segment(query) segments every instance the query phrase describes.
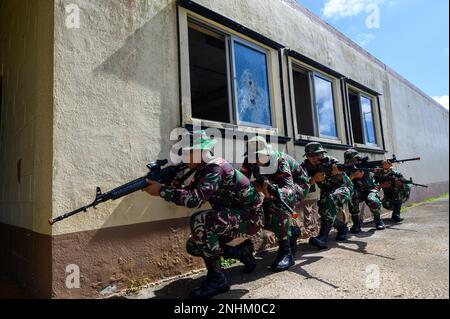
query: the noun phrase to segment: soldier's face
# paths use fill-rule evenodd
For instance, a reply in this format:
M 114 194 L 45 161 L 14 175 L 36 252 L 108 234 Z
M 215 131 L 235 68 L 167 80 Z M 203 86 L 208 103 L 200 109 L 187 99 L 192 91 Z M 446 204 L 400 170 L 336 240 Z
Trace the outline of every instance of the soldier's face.
M 191 151 L 185 155 L 185 157 L 184 164 L 185 162 L 189 169 L 194 169 L 200 165 L 202 161 L 202 151 L 197 150 L 193 150 Z
M 270 156 L 258 154 L 257 157 L 256 162 L 258 166 L 266 166 L 270 161 Z
M 308 161 L 313 165 L 318 165 L 320 164 L 322 159 L 323 159 L 323 154 L 308 154 L 307 157 Z

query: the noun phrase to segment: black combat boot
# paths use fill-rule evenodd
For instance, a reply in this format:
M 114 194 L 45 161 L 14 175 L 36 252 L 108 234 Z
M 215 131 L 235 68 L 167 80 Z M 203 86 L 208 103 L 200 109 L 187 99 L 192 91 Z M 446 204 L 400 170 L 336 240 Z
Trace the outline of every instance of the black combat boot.
M 378 217 L 374 217 L 374 219 L 377 231 L 378 230 L 385 230 L 385 225 L 381 217 L 379 215 Z
M 256 261 L 253 254 L 254 252 L 254 248 L 253 244 L 251 240 L 247 240 L 239 245 L 235 247 L 224 245 L 224 252 L 223 257 L 227 259 L 236 259 L 243 263 L 245 267 L 243 271 L 246 273 L 251 273 L 256 267 Z
M 332 227 L 332 224 L 326 221 L 322 221 L 320 231 L 318 236 L 317 237 L 313 237 L 309 239 L 309 244 L 310 244 L 317 247 L 321 249 L 325 249 L 328 248 L 328 237 Z
M 357 234 L 361 232 L 362 231 L 361 226 L 361 219 L 359 215 L 352 215 L 353 226 L 351 227 L 350 232 L 354 234 Z
M 209 299 L 219 294 L 228 292 L 230 289 L 227 279 L 221 267 L 220 259 L 205 259 L 205 262 L 208 273 L 206 279 L 199 288 L 192 290 L 190 294 L 190 298 L 195 299 Z
M 401 208 L 402 204 L 400 203 L 395 203 L 393 206 L 394 210 L 393 208 L 392 220 L 395 222 L 400 222 L 404 220 L 405 219 L 401 218 Z
M 292 226 L 291 228 L 291 232 L 290 245 L 292 255 L 295 256 L 297 252 L 297 242 L 301 235 L 301 231 L 300 227 L 296 226 Z
M 277 255 L 277 256 L 271 267 L 272 270 L 276 272 L 281 272 L 286 270 L 293 266 L 295 264 L 293 258 L 291 251 L 290 244 L 288 240 L 283 240 L 285 241 L 279 241 L 279 249 Z
M 336 241 L 346 241 L 347 239 L 348 233 L 348 229 L 347 224 L 341 221 L 336 221 L 335 223 L 338 233 L 336 237 Z

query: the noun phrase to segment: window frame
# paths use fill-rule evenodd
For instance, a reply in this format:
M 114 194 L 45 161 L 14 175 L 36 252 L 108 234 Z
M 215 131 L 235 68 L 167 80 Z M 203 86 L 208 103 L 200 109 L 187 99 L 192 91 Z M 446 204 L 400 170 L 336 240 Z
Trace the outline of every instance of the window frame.
M 228 105 L 228 114 L 230 121 L 234 121 L 233 102 L 232 85 L 233 81 L 232 78 L 232 74 L 230 71 L 230 42 L 229 35 L 213 27 L 206 25 L 200 21 L 188 17 L 187 22 L 188 31 L 192 24 L 199 28 L 201 30 L 195 30 L 199 32 L 207 33 L 203 31 L 208 31 L 220 35 L 224 37 L 225 49 L 226 60 L 227 76 L 227 83 Z M 208 120 L 194 117 L 192 110 L 192 97 L 190 93 L 190 111 L 192 120 L 197 121 L 204 121 L 215 122 L 217 121 Z M 189 94 L 191 91 L 191 79 L 189 76 Z M 190 73 L 190 60 L 189 58 L 188 63 L 189 75 Z M 188 35 L 188 42 L 189 40 L 189 33 Z M 189 47 L 187 51 L 189 52 Z
M 234 100 L 233 106 L 234 116 L 234 123 L 240 126 L 244 126 L 262 128 L 269 129 L 273 128 L 273 119 L 272 100 L 272 96 L 270 87 L 269 72 L 269 51 L 256 45 L 232 34 L 230 38 L 231 55 L 230 62 L 233 62 L 231 71 L 233 71 L 231 75 L 233 84 L 233 91 L 232 89 Z M 241 44 L 261 53 L 265 54 L 266 60 L 266 79 L 268 88 L 269 100 L 269 109 L 271 124 L 271 126 L 267 125 L 242 121 L 239 118 L 237 100 L 238 102 L 237 82 L 235 56 L 235 49 L 234 42 Z
M 348 100 L 350 92 L 352 92 L 358 96 L 359 109 L 361 126 L 362 130 L 364 143 L 363 144 L 354 142 L 354 137 L 352 121 L 351 116 L 350 104 L 348 105 L 349 111 L 349 125 L 351 129 L 351 138 L 353 146 L 357 148 L 372 149 L 378 151 L 383 149 L 382 140 L 383 142 L 383 135 L 382 128 L 380 120 L 380 113 L 381 111 L 378 99 L 376 96 L 354 86 L 347 83 L 346 88 L 346 96 Z M 363 97 L 368 99 L 371 101 L 372 117 L 374 126 L 375 144 L 367 142 L 367 138 L 363 119 L 361 98 Z
M 180 55 L 179 67 L 180 77 L 180 82 L 181 126 L 195 125 L 223 129 L 232 129 L 255 134 L 263 134 L 277 136 L 287 134 L 284 130 L 284 125 L 281 107 L 277 107 L 277 105 L 282 105 L 281 88 L 278 79 L 281 75 L 281 71 L 278 64 L 279 54 L 278 50 L 256 41 L 229 28 L 182 7 L 178 7 L 178 14 L 179 45 Z M 227 64 L 230 81 L 228 85 L 229 103 L 229 107 L 231 114 L 231 123 L 192 118 L 192 109 L 190 87 L 189 42 L 188 29 L 191 22 L 217 33 L 228 37 L 226 42 L 227 50 Z M 237 39 L 237 42 L 258 49 L 266 54 L 266 62 L 271 121 L 272 126 L 267 126 L 255 123 L 238 122 L 235 88 L 235 75 L 233 39 Z
M 311 141 L 341 145 L 346 145 L 345 140 L 346 137 L 345 132 L 346 119 L 338 115 L 343 113 L 344 107 L 342 99 L 338 98 L 341 87 L 341 81 L 336 77 L 326 73 L 310 65 L 298 60 L 290 56 L 288 58 L 288 71 L 290 75 L 290 81 L 289 85 L 291 94 L 291 103 L 294 127 L 294 136 L 296 141 Z M 294 80 L 293 71 L 306 73 L 308 77 L 311 103 L 313 118 L 314 136 L 300 134 L 299 131 L 295 98 Z M 316 97 L 315 82 L 315 78 L 316 76 L 331 83 L 332 87 L 332 93 L 336 131 L 337 137 L 327 136 L 320 136 L 318 112 Z

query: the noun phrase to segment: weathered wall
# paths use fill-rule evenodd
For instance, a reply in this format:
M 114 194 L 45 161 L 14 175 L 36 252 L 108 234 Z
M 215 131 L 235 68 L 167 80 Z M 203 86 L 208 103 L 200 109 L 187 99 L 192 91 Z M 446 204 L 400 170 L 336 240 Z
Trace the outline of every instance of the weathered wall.
M 19 1 L 5 0 L 0 3 L 0 75 L 3 79 L 3 93 L 0 140 L 0 224 L 1 228 L 0 253 L 0 266 L 14 274 L 22 283 L 33 287 L 36 293 L 49 295 L 50 279 L 50 229 L 46 221 L 51 216 L 52 154 L 52 112 L 53 100 L 52 96 L 53 66 L 53 3 L 49 0 L 25 0 Z
M 164 0 L 152 1 L 94 1 L 82 0 L 70 1 L 56 0 L 55 5 L 55 76 L 54 96 L 55 100 L 53 188 L 54 213 L 70 210 L 93 200 L 96 185 L 108 190 L 130 180 L 146 174 L 145 163 L 151 160 L 168 157 L 170 145 L 167 141 L 171 131 L 179 123 L 177 56 L 176 15 L 173 1 Z M 54 233 L 58 234 L 188 216 L 188 212 L 170 206 L 159 199 L 151 200 L 143 194 L 134 194 L 122 200 L 99 207 L 97 211 L 75 217 L 68 221 L 54 226 Z M 77 4 L 81 11 L 81 29 L 68 29 L 65 25 L 65 5 L 70 3 Z

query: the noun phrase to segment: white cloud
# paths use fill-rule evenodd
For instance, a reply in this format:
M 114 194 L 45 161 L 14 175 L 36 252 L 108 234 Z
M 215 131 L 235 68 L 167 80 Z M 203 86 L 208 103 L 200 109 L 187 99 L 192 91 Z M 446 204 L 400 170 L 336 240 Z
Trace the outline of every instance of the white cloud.
M 365 33 L 363 34 L 358 34 L 356 40 L 359 45 L 363 47 L 366 47 L 375 37 L 375 35 L 370 33 Z
M 386 0 L 327 0 L 322 10 L 322 14 L 327 18 L 341 18 L 357 16 L 362 12 L 366 10 L 367 6 L 374 4 L 379 5 L 383 4 Z
M 449 95 L 442 95 L 444 96 L 437 97 L 433 97 L 434 100 L 443 106 L 448 110 L 449 110 Z

